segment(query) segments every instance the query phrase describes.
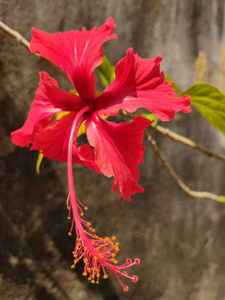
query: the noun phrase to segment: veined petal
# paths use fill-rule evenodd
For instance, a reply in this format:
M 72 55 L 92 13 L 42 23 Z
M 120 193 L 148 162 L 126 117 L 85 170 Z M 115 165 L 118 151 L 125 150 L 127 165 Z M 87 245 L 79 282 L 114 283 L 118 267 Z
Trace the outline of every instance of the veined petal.
M 96 97 L 95 88 L 96 81 L 95 80 L 94 69 L 102 63 L 103 59 L 103 55 L 102 44 L 108 40 L 118 37 L 114 34 L 112 35 L 115 26 L 113 19 L 109 18 L 100 28 L 95 27 L 89 31 L 84 28 L 80 31 L 71 31 L 62 33 L 60 32 L 52 34 L 43 32 L 33 28 L 32 33 L 32 39 L 30 45 L 30 51 L 33 53 L 38 53 L 50 60 L 56 65 L 63 69 L 81 97 L 87 101 Z
M 41 131 L 46 126 L 50 124 L 50 120 L 55 114 L 67 111 L 77 111 L 84 107 L 85 103 L 80 97 L 72 93 L 67 92 L 59 89 L 56 80 L 52 78 L 45 72 L 39 72 L 40 78 L 39 88 L 37 89 L 36 96 L 33 102 L 32 101 L 31 109 L 28 115 L 27 119 L 24 124 L 21 128 L 11 133 L 13 143 L 21 147 L 28 146 L 33 143 L 33 139 L 35 134 Z
M 141 59 L 137 54 L 133 54 L 133 49 L 127 49 L 127 56 L 116 65 L 115 72 L 116 78 L 95 101 L 96 109 L 100 115 L 107 115 L 112 116 L 117 114 L 122 108 L 131 113 L 135 112 L 139 108 L 145 108 L 152 112 L 156 117 L 164 121 L 168 121 L 174 117 L 175 112 L 180 111 L 187 113 L 191 111 L 191 108 L 186 106 L 190 105 L 189 96 L 178 97 L 172 88 L 172 84 L 167 82 L 164 78 L 163 72 L 160 72 L 160 63 L 163 57 L 157 57 L 154 59 Z
M 153 122 L 138 116 L 134 121 L 128 124 L 126 123 L 122 123 L 118 124 L 104 120 L 95 113 L 91 118 L 86 121 L 86 132 L 89 143 L 95 148 L 95 160 L 101 172 L 108 177 L 114 176 L 114 183 L 112 189 L 114 193 L 118 187 L 121 195 L 123 194 L 125 200 L 130 200 L 130 195 L 136 192 L 142 192 L 143 188 L 138 185 L 137 182 L 139 178 L 138 165 L 143 162 L 143 156 L 145 147 L 142 145 L 143 137 L 143 131 Z
M 68 157 L 68 146 L 71 129 L 73 121 L 76 115 L 76 112 L 72 112 L 66 115 L 50 124 L 46 127 L 38 134 L 34 137 L 33 144 L 30 150 L 41 150 L 44 156 L 50 159 L 58 160 L 63 162 L 67 162 Z M 100 172 L 94 160 L 94 152 L 87 143 L 77 148 L 75 147 L 76 139 L 74 142 L 72 162 L 85 165 L 91 168 L 98 173 Z M 82 160 L 78 157 L 80 156 L 83 158 Z

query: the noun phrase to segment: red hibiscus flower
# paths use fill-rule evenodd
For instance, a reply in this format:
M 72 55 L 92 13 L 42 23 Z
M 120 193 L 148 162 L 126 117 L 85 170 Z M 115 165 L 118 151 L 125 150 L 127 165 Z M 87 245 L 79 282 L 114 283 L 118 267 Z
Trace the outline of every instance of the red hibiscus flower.
M 77 237 L 74 252 L 74 268 L 78 260 L 83 258 L 85 266 L 83 275 L 89 275 L 89 280 L 93 283 L 99 283 L 100 271 L 104 273 L 103 278 L 107 277 L 105 268 L 111 269 L 117 277 L 124 289 L 128 289 L 121 281 L 118 275 L 129 278 L 133 281 L 137 280 L 136 276 L 131 277 L 123 270 L 140 262 L 137 258 L 133 263 L 129 258 L 123 266 L 116 266 L 115 254 L 119 251 L 118 243 L 114 243 L 114 238 L 100 238 L 96 235 L 90 223 L 83 220 L 83 204 L 76 198 L 73 182 L 72 163 L 78 163 L 88 166 L 98 173 L 102 172 L 107 177 L 114 176 L 113 192 L 119 188 L 119 196 L 123 195 L 124 199 L 130 200 L 130 195 L 144 190 L 137 183 L 139 177 L 138 166 L 143 160 L 144 147 L 142 143 L 143 139 L 143 132 L 152 122 L 139 116 L 130 123 L 116 123 L 105 120 L 101 116 L 115 116 L 121 108 L 133 114 L 139 107 L 149 109 L 158 118 L 164 121 L 172 119 L 176 111 L 190 112 L 188 96 L 178 97 L 170 84 L 165 80 L 160 68 L 161 56 L 153 59 L 143 59 L 134 54 L 132 49 L 127 49 L 127 55 L 115 66 L 115 80 L 97 97 L 96 92 L 96 81 L 94 71 L 103 61 L 103 52 L 102 45 L 105 41 L 118 37 L 113 33 L 114 27 L 113 19 L 109 18 L 104 25 L 99 28 L 95 27 L 89 31 L 84 28 L 80 31 L 60 32 L 53 34 L 46 33 L 33 28 L 30 49 L 31 53 L 37 53 L 48 59 L 64 70 L 77 92 L 78 95 L 59 89 L 57 81 L 44 72 L 40 72 L 40 84 L 26 121 L 22 128 L 13 132 L 12 137 L 13 143 L 22 147 L 31 145 L 31 150 L 40 150 L 46 158 L 67 162 L 68 166 L 69 195 L 68 197 L 69 219 L 72 214 L 72 225 L 69 235 L 74 227 Z M 76 139 L 79 128 L 84 121 L 88 143 L 77 148 Z M 59 119 L 52 121 L 52 117 L 59 113 L 68 113 Z

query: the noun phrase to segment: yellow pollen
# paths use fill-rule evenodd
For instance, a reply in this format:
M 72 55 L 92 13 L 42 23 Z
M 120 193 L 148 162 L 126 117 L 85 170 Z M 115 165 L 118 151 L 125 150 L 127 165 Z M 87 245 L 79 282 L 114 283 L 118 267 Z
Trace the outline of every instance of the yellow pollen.
M 87 251 L 88 248 L 86 247 L 84 247 L 84 251 Z
M 75 265 L 71 265 L 71 269 L 74 269 L 75 267 Z
M 83 211 L 81 214 L 80 212 L 80 216 L 84 216 L 84 215 Z
M 71 236 L 73 234 L 70 232 L 68 232 L 68 235 Z
M 69 220 L 72 218 L 69 216 L 66 218 Z
M 108 277 L 107 273 L 106 275 L 105 273 L 103 276 L 104 279 L 107 279 Z
M 98 259 L 97 256 L 94 256 L 94 260 L 97 260 Z
M 115 240 L 117 238 L 114 236 L 112 236 L 112 240 Z
M 91 280 L 91 283 L 95 284 L 95 281 L 93 280 Z
M 117 255 L 114 253 L 112 253 L 111 256 L 114 257 Z
M 87 276 L 87 272 L 83 272 L 82 274 L 83 276 Z
M 115 265 L 116 264 L 119 262 L 116 260 L 113 261 Z
M 89 210 L 88 209 L 87 205 L 86 207 L 84 207 L 85 210 Z
M 90 230 L 94 233 L 95 231 L 95 229 Z
M 90 227 L 91 225 L 91 223 L 89 222 L 87 222 L 87 226 Z

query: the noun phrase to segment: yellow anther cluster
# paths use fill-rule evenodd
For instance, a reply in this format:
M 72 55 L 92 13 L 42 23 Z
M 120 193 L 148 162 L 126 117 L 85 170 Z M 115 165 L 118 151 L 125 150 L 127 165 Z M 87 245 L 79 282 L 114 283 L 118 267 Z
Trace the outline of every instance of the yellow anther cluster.
M 110 238 L 106 236 L 104 238 L 92 233 L 95 233 L 95 229 L 92 226 L 91 222 L 87 222 L 83 221 L 83 225 L 85 226 L 87 230 L 79 228 L 79 230 L 75 232 L 78 235 L 73 253 L 74 262 L 71 268 L 74 269 L 78 261 L 82 258 L 84 265 L 84 270 L 82 275 L 87 277 L 92 284 L 99 284 L 100 273 L 102 269 L 103 273 L 103 279 L 109 278 L 105 271 L 105 267 L 108 267 L 109 263 L 113 264 L 117 264 L 117 260 L 115 258 L 116 254 L 119 250 L 119 243 L 114 241 L 117 237 L 113 236 Z M 71 230 L 67 235 L 72 235 Z M 83 209 L 87 210 L 87 206 Z M 80 215 L 84 213 L 81 211 Z M 71 216 L 69 214 L 68 218 Z

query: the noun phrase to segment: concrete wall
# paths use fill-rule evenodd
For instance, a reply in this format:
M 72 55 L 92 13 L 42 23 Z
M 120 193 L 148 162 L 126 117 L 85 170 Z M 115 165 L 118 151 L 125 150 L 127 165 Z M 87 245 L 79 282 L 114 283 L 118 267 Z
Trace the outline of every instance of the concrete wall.
M 112 273 L 108 280 L 102 280 L 99 286 L 91 285 L 82 275 L 82 262 L 74 271 L 69 268 L 72 260 L 71 252 L 75 241 L 66 235 L 70 225 L 66 217 L 67 212 L 65 203 L 67 192 L 66 165 L 58 162 L 45 160 L 41 167 L 41 175 L 35 175 L 36 153 L 12 146 L 9 136 L 10 132 L 18 128 L 23 124 L 38 85 L 38 71 L 45 70 L 58 80 L 61 88 L 70 89 L 69 84 L 57 75 L 47 66 L 39 61 L 14 39 L 6 33 L 0 30 L 0 197 L 0 293 L 4 299 L 54 300 L 69 299 L 82 300 L 89 299 L 188 300 L 225 300 L 225 236 L 224 232 L 225 220 L 225 206 L 206 200 L 199 200 L 189 197 L 179 189 L 162 166 L 150 147 L 145 148 L 145 163 L 139 167 L 141 177 L 140 181 L 145 193 L 133 196 L 131 202 L 124 201 L 111 192 L 112 180 L 96 174 L 83 166 L 75 166 L 74 171 L 76 188 L 79 197 L 89 208 L 86 218 L 92 222 L 97 232 L 102 235 L 116 235 L 120 244 L 120 259 L 140 257 L 142 263 L 130 272 L 139 276 L 138 284 L 129 283 L 129 293 L 124 293 Z M 30 40 L 32 26 L 47 32 L 65 31 L 85 27 L 99 26 L 110 16 L 115 19 L 118 40 L 108 42 L 104 49 L 109 59 L 115 64 L 124 56 L 127 48 L 132 47 L 141 57 L 150 58 L 160 54 L 164 57 L 162 68 L 168 76 L 172 77 L 183 90 L 194 83 L 203 81 L 211 82 L 225 92 L 225 4 L 223 0 L 139 0 L 90 1 L 48 0 L 0 0 L 0 19 L 14 29 Z M 198 190 L 206 190 L 219 194 L 225 194 L 224 185 L 225 168 L 222 163 L 175 143 L 164 137 L 154 134 L 162 152 L 184 181 L 192 188 Z M 179 114 L 172 122 L 160 124 L 203 144 L 222 155 L 225 154 L 224 136 L 216 131 L 193 108 L 193 114 L 186 116 Z

